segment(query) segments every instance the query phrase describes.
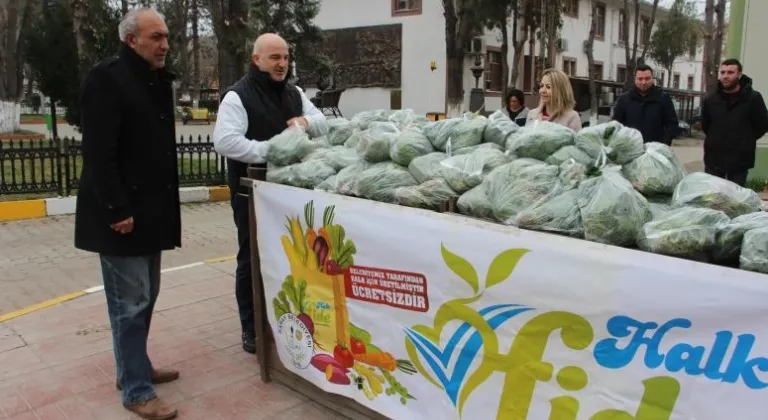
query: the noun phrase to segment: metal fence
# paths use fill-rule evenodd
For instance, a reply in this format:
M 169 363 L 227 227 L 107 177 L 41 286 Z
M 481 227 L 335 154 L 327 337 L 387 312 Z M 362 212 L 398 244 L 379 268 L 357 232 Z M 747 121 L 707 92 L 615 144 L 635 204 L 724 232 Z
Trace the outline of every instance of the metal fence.
M 70 196 L 77 190 L 82 166 L 82 148 L 80 142 L 67 138 L 53 140 L 45 139 L 0 140 L 0 195 L 21 194 L 45 194 L 55 193 L 62 196 Z M 225 159 L 216 153 L 209 136 L 196 138 L 181 136 L 176 145 L 180 186 L 193 186 L 222 185 L 226 183 L 226 170 Z

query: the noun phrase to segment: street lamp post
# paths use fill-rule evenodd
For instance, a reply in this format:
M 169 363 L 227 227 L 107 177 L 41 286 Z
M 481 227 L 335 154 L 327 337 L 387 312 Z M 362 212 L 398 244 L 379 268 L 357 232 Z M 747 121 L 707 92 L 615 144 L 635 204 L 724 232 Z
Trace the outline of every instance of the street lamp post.
M 484 89 L 479 87 L 479 79 L 483 74 L 485 69 L 481 60 L 481 54 L 477 53 L 475 57 L 474 65 L 471 67 L 471 71 L 475 80 L 475 85 L 470 94 L 470 99 L 469 108 L 470 112 L 476 112 L 482 109 L 484 105 L 485 97 Z

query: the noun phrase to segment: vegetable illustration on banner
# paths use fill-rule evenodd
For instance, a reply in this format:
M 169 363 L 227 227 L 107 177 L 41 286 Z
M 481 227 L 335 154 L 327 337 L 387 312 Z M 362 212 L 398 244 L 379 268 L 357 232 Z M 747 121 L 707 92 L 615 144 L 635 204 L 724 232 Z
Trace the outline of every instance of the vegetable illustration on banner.
M 298 217 L 287 217 L 286 233 L 281 238 L 282 246 L 289 263 L 291 273 L 285 277 L 281 289 L 272 300 L 274 313 L 280 330 L 279 340 L 294 367 L 305 370 L 311 366 L 323 373 L 330 384 L 354 387 L 371 400 L 383 394 L 398 398 L 402 405 L 415 398 L 397 381 L 396 373 L 414 375 L 417 370 L 409 360 L 397 360 L 391 353 L 378 347 L 368 331 L 350 322 L 347 307 L 347 298 L 420 311 L 427 311 L 426 278 L 420 274 L 353 266 L 357 249 L 353 241 L 346 238 L 344 227 L 334 223 L 335 206 L 327 206 L 323 212 L 322 224 L 315 230 L 314 220 L 315 216 L 314 201 L 309 201 L 304 208 L 304 226 Z

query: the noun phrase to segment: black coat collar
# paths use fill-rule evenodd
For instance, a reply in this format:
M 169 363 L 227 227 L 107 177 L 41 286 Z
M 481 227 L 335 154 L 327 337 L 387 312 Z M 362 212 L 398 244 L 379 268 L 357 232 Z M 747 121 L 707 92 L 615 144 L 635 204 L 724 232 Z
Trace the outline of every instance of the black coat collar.
M 160 80 L 170 82 L 176 79 L 175 74 L 164 68 L 153 70 L 148 62 L 125 43 L 121 42 L 118 55 L 122 59 L 123 59 L 131 70 L 140 77 L 145 80 L 150 81 Z

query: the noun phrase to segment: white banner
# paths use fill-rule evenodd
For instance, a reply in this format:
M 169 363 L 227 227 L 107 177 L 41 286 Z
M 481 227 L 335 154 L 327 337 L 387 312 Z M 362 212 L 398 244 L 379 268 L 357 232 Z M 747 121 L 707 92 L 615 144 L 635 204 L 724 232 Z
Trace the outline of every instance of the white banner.
M 259 250 L 270 323 L 285 367 L 326 391 L 348 397 L 392 419 L 605 420 L 766 420 L 768 411 L 768 276 L 472 220 L 458 215 L 442 214 L 260 182 L 255 188 Z

